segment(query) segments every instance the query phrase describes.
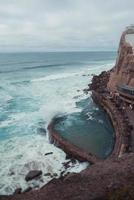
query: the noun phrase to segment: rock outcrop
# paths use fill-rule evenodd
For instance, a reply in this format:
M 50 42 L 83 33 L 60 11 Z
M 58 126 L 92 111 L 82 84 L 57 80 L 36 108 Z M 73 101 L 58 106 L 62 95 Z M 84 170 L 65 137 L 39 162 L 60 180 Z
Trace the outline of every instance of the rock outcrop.
M 33 171 L 29 171 L 25 178 L 26 181 L 29 181 L 36 178 L 40 177 L 42 175 L 42 171 L 40 170 L 31 170 Z
M 133 49 L 134 35 L 134 31 L 132 31 L 128 30 L 124 31 L 121 38 L 119 47 L 118 54 L 115 67 L 114 66 L 113 71 L 110 75 L 110 78 L 108 84 L 108 89 L 114 91 L 116 91 L 118 85 L 124 84 L 129 86 L 134 87 L 134 53 Z
M 133 165 L 134 161 L 134 157 L 133 153 L 128 155 L 125 155 L 121 158 L 112 159 L 108 159 L 104 162 L 98 162 L 97 164 L 93 165 L 89 168 L 78 174 L 72 173 L 67 176 L 60 179 L 54 179 L 41 189 L 39 190 L 31 191 L 27 193 L 23 194 L 17 194 L 13 196 L 5 197 L 1 197 L 0 200 L 106 200 L 117 199 L 116 196 L 120 200 L 133 200 L 134 182 L 134 169 Z M 117 194 L 120 190 L 122 194 Z

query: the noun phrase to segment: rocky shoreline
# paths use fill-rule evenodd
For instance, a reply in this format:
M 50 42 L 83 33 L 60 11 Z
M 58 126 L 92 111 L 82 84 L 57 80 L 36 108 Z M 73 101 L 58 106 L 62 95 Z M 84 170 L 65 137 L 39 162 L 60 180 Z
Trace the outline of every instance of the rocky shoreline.
M 115 157 L 121 157 L 124 153 L 128 153 L 131 152 L 131 131 L 133 130 L 133 126 L 130 123 L 126 114 L 126 110 L 123 110 L 123 101 L 118 97 L 111 95 L 109 90 L 107 89 L 107 85 L 109 81 L 111 71 L 106 72 L 102 72 L 99 76 L 93 76 L 92 82 L 93 83 L 89 84 L 89 88 L 88 91 L 92 91 L 92 97 L 95 103 L 102 107 L 104 111 L 106 111 L 113 125 L 115 132 L 115 143 L 114 148 L 111 155 L 110 154 L 110 158 Z M 50 135 L 50 140 L 53 142 L 68 154 L 72 157 L 76 158 L 80 161 L 87 161 L 91 163 L 92 164 L 94 164 L 101 161 L 102 160 L 91 153 L 90 154 L 85 152 L 69 142 L 65 139 L 55 130 L 54 126 L 54 122 L 52 121 L 48 128 Z
M 120 157 L 123 155 L 122 154 L 131 152 L 131 132 L 133 129 L 133 127 L 131 123 L 129 122 L 128 117 L 126 114 L 126 110 L 123 109 L 123 101 L 117 96 L 111 95 L 109 91 L 105 88 L 107 88 L 107 84 L 109 80 L 110 72 L 103 72 L 98 76 L 94 76 L 92 83 L 90 86 L 90 88 L 92 91 L 92 96 L 95 102 L 102 107 L 106 111 L 110 118 L 114 128 L 116 137 L 115 138 L 115 143 L 113 151 L 110 157 Z
M 122 70 L 123 60 L 127 61 L 128 54 L 133 54 L 131 45 L 126 43 L 125 39 L 125 35 L 128 32 L 124 32 L 121 39 L 118 55 L 116 66 L 112 70 L 107 72 L 103 72 L 98 76 L 94 76 L 91 84 L 89 84 L 89 88 L 92 92 L 92 96 L 93 100 L 105 110 L 108 114 L 115 130 L 115 143 L 114 148 L 112 153 L 106 160 L 102 160 L 91 154 L 84 152 L 61 137 L 58 133 L 54 128 L 53 121 L 48 127 L 50 134 L 51 140 L 55 142 L 61 148 L 70 156 L 77 159 L 81 161 L 87 161 L 92 164 L 90 167 L 83 171 L 78 174 L 73 173 L 65 176 L 61 176 L 59 179 L 55 179 L 55 178 L 42 188 L 36 191 L 30 191 L 23 194 L 15 194 L 7 197 L 0 197 L 0 200 L 64 200 L 101 200 L 105 200 L 118 199 L 123 200 L 127 199 L 134 200 L 134 169 L 133 165 L 134 161 L 133 142 L 132 143 L 133 137 L 134 125 L 132 115 L 131 120 L 128 114 L 130 110 L 133 112 L 131 104 L 126 104 L 120 96 L 115 87 L 118 81 L 116 79 L 118 75 L 120 76 Z M 129 81 L 132 87 L 132 81 L 130 80 Z M 130 77 L 134 78 L 134 77 L 128 75 L 130 79 Z M 122 83 L 122 80 L 117 79 Z M 130 61 L 129 64 L 130 69 Z M 131 64 L 133 65 L 133 61 Z M 113 79 L 114 73 L 115 75 Z
M 54 179 L 42 188 L 38 190 L 31 191 L 21 194 L 16 194 L 12 196 L 6 197 L 0 197 L 1 200 L 66 200 L 109 200 L 113 199 L 126 200 L 124 199 L 133 200 L 134 198 L 134 170 L 133 166 L 134 160 L 134 154 L 132 153 L 126 155 L 125 154 L 120 158 L 108 159 L 105 161 L 96 163 L 96 164 L 77 174 L 73 173 L 59 179 Z

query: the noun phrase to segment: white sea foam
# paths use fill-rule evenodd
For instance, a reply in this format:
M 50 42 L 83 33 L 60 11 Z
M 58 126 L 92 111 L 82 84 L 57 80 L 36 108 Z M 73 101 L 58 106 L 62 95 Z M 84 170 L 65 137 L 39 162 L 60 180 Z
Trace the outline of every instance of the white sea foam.
M 80 71 L 67 73 L 60 73 L 56 74 L 48 75 L 44 77 L 38 78 L 31 80 L 31 82 L 35 82 L 50 81 L 54 80 L 65 79 L 71 77 L 85 75 L 90 74 L 92 72 L 99 74 L 102 70 L 106 70 L 111 68 L 113 66 L 113 62 L 108 64 L 98 65 L 94 66 L 94 68 L 93 68 L 90 66 L 86 67 L 86 68 L 84 67 L 81 69 L 78 70 Z
M 1 94 L 0 97 L 0 104 L 2 104 L 9 101 L 13 99 L 13 97 L 5 91 L 1 91 L 0 94 Z
M 9 139 L 1 144 L 0 149 L 0 158 L 1 156 L 0 165 L 0 194 L 9 194 L 13 193 L 16 188 L 21 187 L 23 190 L 29 186 L 34 187 L 40 187 L 50 181 L 52 178 L 48 176 L 42 176 L 41 180 L 36 181 L 32 181 L 28 183 L 25 180 L 25 176 L 29 171 L 34 169 L 43 171 L 43 174 L 48 173 L 52 174 L 56 173 L 59 178 L 61 171 L 65 170 L 62 164 L 65 160 L 65 153 L 61 150 L 48 142 L 48 131 L 46 137 L 41 136 L 36 133 L 31 135 L 35 131 L 38 126 L 36 127 L 37 122 L 41 119 L 44 123 L 44 128 L 46 128 L 53 117 L 57 115 L 70 113 L 75 112 L 81 112 L 81 109 L 76 107 L 76 100 L 73 98 L 78 94 L 77 89 L 80 89 L 78 100 L 86 98 L 86 97 L 82 90 L 86 86 L 86 82 L 81 75 L 82 75 L 83 71 L 79 73 L 63 73 L 59 75 L 50 75 L 46 77 L 32 80 L 30 85 L 26 87 L 22 85 L 12 85 L 11 87 L 8 85 L 9 92 L 15 94 L 16 91 L 18 96 L 17 97 L 18 105 L 16 112 L 12 112 L 8 114 L 8 118 L 4 120 L 0 123 L 0 128 L 7 128 L 11 126 L 15 128 L 10 129 L 11 131 L 12 139 Z M 71 171 L 78 172 L 87 167 L 87 163 L 80 164 L 77 160 L 76 165 L 71 165 L 70 168 L 65 172 Z M 27 102 L 22 102 L 23 97 L 26 100 L 30 98 L 30 106 L 32 105 L 35 110 L 30 111 L 27 109 L 25 113 L 22 108 L 23 106 L 27 106 Z M 53 152 L 52 155 L 45 156 L 43 155 L 48 152 Z M 14 98 L 14 102 L 9 102 L 9 106 L 16 101 Z M 51 85 L 50 81 L 55 81 L 55 83 Z M 79 79 L 81 76 L 81 83 L 79 83 Z M 33 125 L 35 127 L 33 130 Z
M 53 176 L 53 174 L 57 174 L 57 178 L 59 177 L 61 172 L 65 170 L 62 164 L 65 160 L 65 154 L 63 151 L 51 144 L 49 144 L 45 137 L 39 136 L 41 135 L 36 136 L 32 135 L 34 136 L 29 136 L 27 137 L 10 139 L 10 140 L 2 143 L 0 147 L 0 158 L 1 156 L 0 165 L 1 168 L 0 173 L 0 194 L 9 194 L 13 193 L 16 188 L 21 187 L 23 190 L 30 186 L 35 188 L 35 186 L 40 187 L 48 182 L 52 179 L 52 177 L 46 176 L 44 176 L 44 174 L 49 173 Z M 41 170 L 43 171 L 43 175 L 40 180 L 27 182 L 25 180 L 25 175 L 31 170 Z M 87 167 L 87 163 L 80 164 L 79 162 L 75 162 L 77 163 L 73 165 L 66 171 L 71 171 L 69 172 L 75 171 L 79 172 Z M 46 155 L 44 154 L 49 152 L 53 152 L 53 154 L 44 156 Z
M 32 82 L 47 81 L 55 80 L 68 78 L 69 77 L 77 76 L 80 74 L 76 73 L 62 73 L 60 74 L 55 74 L 46 76 L 41 78 L 33 79 Z

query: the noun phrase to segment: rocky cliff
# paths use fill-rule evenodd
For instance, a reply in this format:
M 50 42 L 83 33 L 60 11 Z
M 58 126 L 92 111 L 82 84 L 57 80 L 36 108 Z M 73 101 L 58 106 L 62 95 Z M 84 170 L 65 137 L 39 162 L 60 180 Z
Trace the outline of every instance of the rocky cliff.
M 133 52 L 134 44 L 134 30 L 129 29 L 125 31 L 124 31 L 121 38 L 119 47 L 118 54 L 115 67 L 113 68 L 113 72 L 111 73 L 108 85 L 108 89 L 114 91 L 115 91 L 118 85 L 124 84 L 129 86 L 133 86 L 134 88 L 134 50 Z

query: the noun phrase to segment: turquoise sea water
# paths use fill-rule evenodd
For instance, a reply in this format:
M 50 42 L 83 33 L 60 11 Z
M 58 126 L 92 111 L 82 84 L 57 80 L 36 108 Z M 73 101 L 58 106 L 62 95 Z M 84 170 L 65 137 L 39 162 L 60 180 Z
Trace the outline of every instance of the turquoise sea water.
M 14 53 L 0 54 L 0 194 L 11 194 L 15 188 L 20 187 L 24 189 L 29 186 L 37 187 L 41 186 L 52 179 L 49 177 L 43 177 L 41 181 L 35 181 L 28 183 L 25 182 L 24 178 L 27 172 L 32 169 L 41 169 L 45 173 L 56 173 L 59 175 L 63 168 L 62 164 L 65 160 L 65 153 L 53 145 L 49 143 L 48 137 L 47 126 L 53 117 L 66 116 L 57 126 L 61 130 L 61 134 L 74 142 L 81 147 L 84 147 L 87 151 L 91 150 L 102 157 L 106 157 L 110 152 L 113 147 L 113 131 L 108 119 L 103 112 L 93 103 L 89 94 L 87 95 L 83 93 L 83 90 L 92 79 L 92 74 L 99 74 L 101 71 L 109 69 L 114 66 L 116 52 L 71 52 L 69 53 Z M 69 171 L 79 171 L 85 168 L 87 165 L 86 163 L 80 164 L 77 162 L 74 166 L 70 167 Z M 44 154 L 51 151 L 54 153 L 49 156 L 44 156 Z M 89 140 L 89 142 L 83 140 Z

